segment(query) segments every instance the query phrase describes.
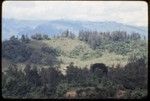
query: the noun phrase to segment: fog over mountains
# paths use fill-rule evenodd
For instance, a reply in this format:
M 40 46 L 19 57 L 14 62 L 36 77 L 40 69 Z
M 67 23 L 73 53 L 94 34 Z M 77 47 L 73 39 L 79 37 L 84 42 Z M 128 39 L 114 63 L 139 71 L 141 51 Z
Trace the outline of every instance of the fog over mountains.
M 67 29 L 73 32 L 77 35 L 80 29 L 81 30 L 94 30 L 103 32 L 107 32 L 110 31 L 110 32 L 118 30 L 122 31 L 126 31 L 128 33 L 136 32 L 142 35 L 147 37 L 148 35 L 148 28 L 143 26 L 140 27 L 138 26 L 127 25 L 125 24 L 112 21 L 97 22 L 85 21 L 81 21 L 63 20 L 52 20 L 54 21 L 48 20 L 24 20 L 6 19 L 2 19 L 2 40 L 8 39 L 10 36 L 15 35 L 21 36 L 22 34 L 26 34 L 29 36 L 30 36 L 36 33 L 47 34 L 50 36 L 57 35 L 55 34 L 60 34 L 60 32 L 62 32 Z

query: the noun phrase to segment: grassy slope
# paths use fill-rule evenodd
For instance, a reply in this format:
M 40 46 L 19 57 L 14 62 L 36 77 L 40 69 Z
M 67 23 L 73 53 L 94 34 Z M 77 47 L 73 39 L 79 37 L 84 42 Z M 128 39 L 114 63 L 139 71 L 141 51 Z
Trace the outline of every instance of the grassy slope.
M 65 55 L 61 55 L 60 57 L 57 57 L 63 61 L 63 64 L 61 64 L 61 70 L 66 69 L 65 67 L 68 65 L 69 65 L 70 62 L 74 62 L 76 66 L 78 66 L 82 68 L 86 66 L 87 67 L 89 68 L 90 64 L 95 63 L 104 63 L 109 66 L 115 65 L 119 63 L 123 65 L 125 65 L 127 62 L 127 56 L 117 55 L 113 53 L 103 52 L 103 53 L 102 57 L 96 58 L 90 58 L 86 60 L 81 60 L 80 56 L 76 57 L 78 58 L 73 58 L 69 57 L 70 52 L 74 49 L 75 49 L 75 47 L 79 45 L 83 47 L 84 48 L 83 53 L 88 51 L 89 52 L 93 52 L 95 51 L 91 49 L 87 44 L 83 42 L 78 40 L 79 39 L 74 39 L 63 38 L 59 39 L 43 40 L 38 41 L 36 40 L 31 41 L 28 45 L 29 45 L 36 49 L 40 49 L 43 45 L 46 45 L 50 47 L 53 47 L 61 49 Z M 25 63 L 18 63 L 18 67 L 22 69 L 23 68 L 25 67 Z M 39 65 L 38 68 L 44 67 L 48 67 L 49 66 L 45 66 Z M 6 67 L 6 66 L 7 65 L 3 66 Z M 8 59 L 7 61 L 9 62 Z M 6 59 L 5 60 L 6 62 Z
M 46 40 L 42 40 L 42 42 L 48 44 L 46 45 L 51 46 L 57 48 L 58 47 L 62 50 L 67 54 L 71 52 L 76 46 L 80 45 L 84 47 L 86 51 L 87 50 L 92 51 L 92 50 L 88 45 L 83 42 L 78 40 L 79 39 L 73 39 L 63 38 L 59 38 L 61 39 L 56 39 Z
M 70 39 L 63 38 L 61 39 L 57 39 L 47 40 L 43 40 L 42 42 L 47 44 L 49 46 L 56 47 L 54 48 L 58 47 L 67 55 L 65 56 L 60 56 L 59 59 L 61 59 L 63 62 L 63 64 L 61 64 L 61 68 L 63 69 L 67 69 L 65 68 L 68 64 L 69 65 L 70 62 L 74 62 L 75 65 L 82 68 L 84 67 L 88 67 L 89 69 L 90 65 L 90 64 L 95 63 L 104 63 L 109 66 L 116 65 L 119 63 L 122 65 L 125 65 L 127 62 L 127 58 L 128 58 L 127 56 L 117 55 L 114 53 L 103 52 L 103 53 L 102 57 L 96 58 L 91 58 L 87 60 L 81 60 L 81 58 L 80 57 L 76 58 L 72 58 L 68 57 L 69 53 L 77 46 L 80 45 L 84 47 L 84 51 L 86 52 L 87 51 L 91 52 L 95 51 L 91 49 L 87 44 L 83 42 L 78 40 L 79 39 L 72 39 L 74 40 Z

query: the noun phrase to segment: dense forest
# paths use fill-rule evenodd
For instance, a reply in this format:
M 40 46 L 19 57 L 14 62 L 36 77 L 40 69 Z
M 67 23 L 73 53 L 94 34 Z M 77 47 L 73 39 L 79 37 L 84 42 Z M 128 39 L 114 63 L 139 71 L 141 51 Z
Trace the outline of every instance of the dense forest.
M 38 99 L 51 98 L 69 98 L 82 99 L 86 98 L 93 99 L 104 99 L 108 98 L 112 99 L 134 99 L 145 98 L 147 97 L 148 75 L 148 43 L 145 38 L 141 37 L 139 33 L 133 33 L 129 34 L 124 31 L 102 32 L 84 30 L 80 30 L 78 36 L 72 32 L 67 30 L 56 36 L 50 37 L 45 34 L 38 33 L 29 37 L 26 35 L 22 35 L 19 39 L 17 36 L 13 36 L 8 40 L 2 41 L 2 58 L 7 63 L 2 62 L 2 94 L 4 98 L 34 98 Z M 92 65 L 96 63 L 103 63 L 105 68 L 107 66 L 108 71 L 106 76 L 100 69 L 96 69 L 93 71 Z M 23 64 L 24 66 L 23 68 L 18 64 Z M 107 60 L 107 56 L 110 56 L 109 61 Z M 125 62 L 122 66 L 122 61 Z M 120 61 L 119 63 L 116 61 Z

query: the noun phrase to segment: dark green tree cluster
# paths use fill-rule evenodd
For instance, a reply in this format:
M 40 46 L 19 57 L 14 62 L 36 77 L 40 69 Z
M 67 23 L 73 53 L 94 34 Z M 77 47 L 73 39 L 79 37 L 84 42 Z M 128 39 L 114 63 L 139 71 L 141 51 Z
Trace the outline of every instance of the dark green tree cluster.
M 23 42 L 19 39 L 14 36 L 13 35 L 10 39 L 10 40 L 3 41 L 2 46 L 2 56 L 8 59 L 10 59 L 14 62 L 23 62 L 29 59 L 32 53 L 32 48 L 29 47 Z
M 73 61 L 72 64 L 71 62 L 69 66 L 66 67 L 68 68 L 66 72 L 67 74 L 66 78 L 68 82 L 73 84 L 77 86 L 82 86 L 80 85 L 84 86 L 86 82 L 84 81 L 88 79 L 90 74 L 88 73 L 90 73 L 87 68 L 83 69 L 78 68 L 80 67 L 74 66 Z
M 22 35 L 21 37 L 21 41 L 25 43 L 29 43 L 30 41 L 29 37 L 26 35 Z
M 134 32 L 130 34 L 126 34 L 128 33 L 124 31 L 114 31 L 110 33 L 111 32 L 103 32 L 91 31 L 87 31 L 81 30 L 80 32 L 79 30 L 79 35 L 78 37 L 79 39 L 88 43 L 88 42 L 92 44 L 93 43 L 97 44 L 98 45 L 103 41 L 108 41 L 109 43 L 109 40 L 116 42 L 117 41 L 119 42 L 122 41 L 120 42 L 124 41 L 133 40 L 137 40 L 141 39 L 140 34 L 138 33 L 134 33 Z M 95 42 L 91 41 L 94 39 Z M 99 42 L 96 41 L 100 40 L 99 41 Z
M 110 33 L 111 32 L 105 32 L 89 31 L 85 31 L 81 30 L 79 33 L 79 34 L 78 38 L 82 41 L 83 41 L 89 44 L 92 49 L 97 49 L 108 50 L 110 52 L 115 52 L 117 54 L 125 55 L 130 52 L 134 50 L 135 49 L 139 49 L 137 48 L 132 48 L 135 46 L 132 44 L 140 41 L 141 44 L 142 41 L 139 33 L 134 33 L 128 34 L 124 31 L 114 31 Z M 142 44 L 141 47 L 143 47 Z
M 125 69 L 121 69 L 118 73 L 120 74 L 118 74 L 119 76 L 115 79 L 118 79 L 117 81 L 122 83 L 126 88 L 131 89 L 141 88 L 142 89 L 147 89 L 148 72 L 148 70 L 146 62 L 144 57 L 139 59 L 138 59 L 135 61 L 130 62 L 129 60 L 129 63 L 123 68 Z M 117 78 L 120 78 L 120 81 L 119 79 Z M 122 77 L 122 81 L 121 79 Z
M 62 37 L 74 39 L 76 37 L 74 33 L 68 30 L 65 30 L 65 31 L 61 33 L 60 37 Z
M 49 96 L 53 96 L 53 95 L 55 91 L 55 87 L 57 86 L 58 82 L 63 76 L 61 73 L 54 68 L 43 68 L 39 71 L 38 71 L 36 66 L 35 65 L 31 67 L 31 65 L 27 64 L 24 70 L 24 72 L 20 70 L 17 69 L 17 66 L 10 66 L 7 71 L 4 72 L 2 76 L 3 80 L 3 88 L 2 93 L 3 91 L 3 97 L 8 98 L 37 98 L 44 97 L 42 98 Z
M 31 38 L 37 40 L 49 40 L 50 39 L 48 35 L 47 34 L 43 34 L 37 33 L 33 35 L 32 34 Z
M 27 44 L 25 40 L 27 39 L 25 37 L 25 39 L 23 38 L 24 36 L 21 37 L 21 39 L 19 39 L 14 36 L 13 35 L 10 39 L 10 40 L 3 41 L 2 46 L 2 57 L 6 58 L 12 61 L 13 62 L 28 62 L 36 64 L 53 65 L 58 64 L 59 62 L 57 58 L 58 54 L 59 56 L 59 51 L 56 49 L 52 47 L 45 46 L 45 45 L 39 50 L 33 48 Z

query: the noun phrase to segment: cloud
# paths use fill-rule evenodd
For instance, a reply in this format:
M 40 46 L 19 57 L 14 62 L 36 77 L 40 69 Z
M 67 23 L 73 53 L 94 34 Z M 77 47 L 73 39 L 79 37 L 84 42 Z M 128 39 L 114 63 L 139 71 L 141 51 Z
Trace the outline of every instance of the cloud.
M 143 26 L 148 26 L 148 10 L 147 3 L 142 1 L 5 1 L 4 3 L 3 1 L 2 12 L 2 17 L 5 18 L 23 19 L 30 20 L 48 20 L 61 19 L 80 20 L 99 21 L 106 21 L 104 20 L 111 21 L 115 21 L 124 23 L 132 25 Z

